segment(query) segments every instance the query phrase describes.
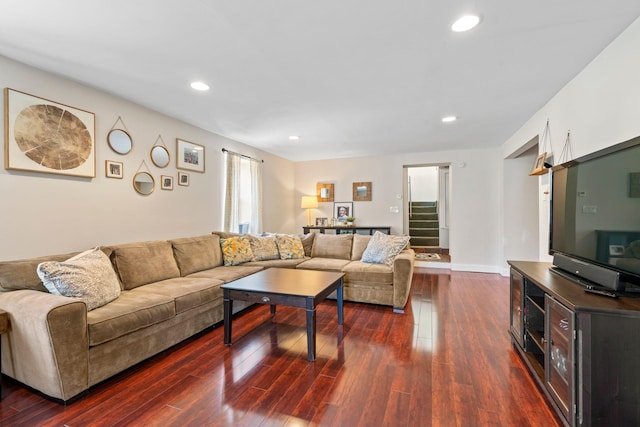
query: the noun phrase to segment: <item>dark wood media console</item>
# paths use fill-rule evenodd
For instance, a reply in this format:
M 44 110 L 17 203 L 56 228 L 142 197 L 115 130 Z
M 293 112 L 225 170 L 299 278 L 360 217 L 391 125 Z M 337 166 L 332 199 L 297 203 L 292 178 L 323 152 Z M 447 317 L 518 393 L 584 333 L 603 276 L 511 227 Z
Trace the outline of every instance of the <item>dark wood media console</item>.
M 508 261 L 511 268 L 511 312 L 510 331 L 514 346 L 523 358 L 533 377 L 567 426 L 640 426 L 640 294 L 615 298 L 591 294 L 584 291 L 585 287 L 550 271 L 551 263 L 517 261 Z

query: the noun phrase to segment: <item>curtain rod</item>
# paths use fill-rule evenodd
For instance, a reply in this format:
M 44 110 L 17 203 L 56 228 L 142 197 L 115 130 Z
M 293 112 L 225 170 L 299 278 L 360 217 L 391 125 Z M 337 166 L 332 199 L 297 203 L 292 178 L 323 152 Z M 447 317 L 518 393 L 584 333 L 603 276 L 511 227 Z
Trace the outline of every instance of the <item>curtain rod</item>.
M 222 152 L 227 152 L 236 155 L 252 160 L 258 161 L 264 163 L 264 160 L 257 159 L 246 155 L 229 150 L 225 148 L 222 148 Z

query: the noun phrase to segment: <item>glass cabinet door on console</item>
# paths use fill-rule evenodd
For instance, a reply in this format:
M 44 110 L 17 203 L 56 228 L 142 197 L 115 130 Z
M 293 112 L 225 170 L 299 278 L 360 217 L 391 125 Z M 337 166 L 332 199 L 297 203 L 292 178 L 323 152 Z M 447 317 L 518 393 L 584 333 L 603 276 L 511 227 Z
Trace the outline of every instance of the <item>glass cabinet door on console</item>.
M 510 309 L 511 317 L 510 326 L 512 335 L 520 346 L 524 348 L 524 287 L 523 276 L 512 268 L 511 273 L 511 293 L 510 291 L 511 299 Z
M 545 385 L 551 396 L 563 413 L 565 419 L 569 421 L 570 425 L 574 425 L 574 416 L 576 412 L 574 378 L 575 373 L 574 354 L 575 345 L 574 338 L 574 313 L 549 295 L 545 295 L 545 312 L 546 316 L 545 323 L 546 329 L 545 334 L 547 338 L 545 353 L 546 360 L 545 379 Z

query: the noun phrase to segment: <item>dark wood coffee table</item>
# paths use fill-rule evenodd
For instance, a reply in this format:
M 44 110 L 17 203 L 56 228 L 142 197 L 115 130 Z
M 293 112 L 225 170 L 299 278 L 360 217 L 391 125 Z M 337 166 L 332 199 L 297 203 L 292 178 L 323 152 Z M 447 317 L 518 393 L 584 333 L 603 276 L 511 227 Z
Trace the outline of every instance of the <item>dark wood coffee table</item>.
M 338 324 L 343 325 L 343 279 L 344 273 L 296 269 L 270 268 L 223 285 L 224 323 L 224 345 L 231 346 L 233 300 L 239 300 L 257 303 L 270 304 L 270 310 L 273 315 L 276 311 L 276 305 L 282 305 L 306 309 L 306 321 L 308 356 L 308 361 L 314 361 L 316 357 L 316 306 L 333 292 L 337 291 Z

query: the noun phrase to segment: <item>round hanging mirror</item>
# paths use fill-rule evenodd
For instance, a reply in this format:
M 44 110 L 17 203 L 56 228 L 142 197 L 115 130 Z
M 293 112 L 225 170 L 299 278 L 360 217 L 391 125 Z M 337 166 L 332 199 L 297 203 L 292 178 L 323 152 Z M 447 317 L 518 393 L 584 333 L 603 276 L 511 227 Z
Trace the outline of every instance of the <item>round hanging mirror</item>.
M 153 177 L 150 173 L 142 171 L 143 172 L 138 172 L 134 175 L 133 182 L 134 189 L 140 194 L 147 195 L 151 194 L 154 190 L 155 182 Z
M 132 140 L 129 134 L 125 131 L 121 129 L 113 129 L 108 133 L 107 140 L 109 145 L 112 150 L 117 153 L 122 155 L 126 154 L 130 152 L 132 148 Z
M 168 166 L 170 159 L 170 155 L 166 147 L 159 145 L 157 145 L 151 148 L 151 159 L 154 165 L 160 168 L 164 168 L 164 167 Z

